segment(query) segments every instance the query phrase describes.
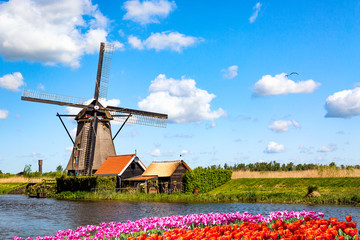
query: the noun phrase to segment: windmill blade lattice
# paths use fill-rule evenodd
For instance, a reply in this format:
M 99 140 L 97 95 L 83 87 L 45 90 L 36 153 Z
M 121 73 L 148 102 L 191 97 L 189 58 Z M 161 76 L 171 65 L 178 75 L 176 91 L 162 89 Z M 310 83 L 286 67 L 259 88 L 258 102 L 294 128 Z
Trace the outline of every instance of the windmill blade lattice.
M 131 115 L 130 116 L 126 123 L 129 124 L 136 124 L 148 126 L 159 127 L 165 128 L 167 124 L 167 119 L 163 119 L 150 116 L 139 115 L 135 114 L 126 114 L 120 115 L 119 112 L 110 112 L 115 121 L 122 123 L 124 123 L 129 115 Z
M 83 103 L 87 100 L 84 98 L 74 97 L 52 93 L 47 92 L 28 88 L 24 88 L 22 93 L 21 100 L 46 103 L 50 104 L 54 104 L 63 106 L 67 106 L 83 108 L 87 106 Z
M 125 108 L 116 107 L 112 106 L 108 106 L 105 108 L 109 111 L 116 121 L 124 122 L 129 115 L 131 115 L 130 116 L 127 122 L 133 124 L 138 124 L 142 125 L 159 127 L 163 127 L 165 128 L 167 123 L 168 117 L 168 115 L 159 113 L 144 111 Z
M 108 89 L 109 83 L 109 78 L 110 74 L 111 64 L 114 48 L 114 44 L 106 43 L 105 42 L 105 47 L 104 51 L 103 60 L 102 66 L 100 83 L 99 94 L 99 98 L 107 98 Z

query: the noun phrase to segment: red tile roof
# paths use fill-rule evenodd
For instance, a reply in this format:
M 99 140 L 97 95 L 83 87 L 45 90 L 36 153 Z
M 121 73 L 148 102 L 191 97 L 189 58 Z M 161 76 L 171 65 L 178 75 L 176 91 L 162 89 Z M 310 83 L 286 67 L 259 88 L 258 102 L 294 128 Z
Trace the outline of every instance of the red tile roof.
M 107 159 L 100 167 L 95 173 L 94 175 L 121 175 L 122 173 L 132 161 L 136 156 L 135 154 L 130 154 L 128 155 L 123 155 L 111 156 L 107 158 Z M 139 164 L 144 168 L 142 169 L 146 170 L 146 168 L 144 164 L 139 160 Z

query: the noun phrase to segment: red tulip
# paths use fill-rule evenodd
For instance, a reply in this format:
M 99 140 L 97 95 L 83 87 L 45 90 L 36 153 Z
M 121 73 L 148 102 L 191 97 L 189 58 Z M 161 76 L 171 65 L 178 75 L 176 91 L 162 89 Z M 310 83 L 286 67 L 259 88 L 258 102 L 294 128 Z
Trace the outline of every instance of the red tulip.
M 352 218 L 351 216 L 345 216 L 346 221 L 349 222 L 353 219 Z

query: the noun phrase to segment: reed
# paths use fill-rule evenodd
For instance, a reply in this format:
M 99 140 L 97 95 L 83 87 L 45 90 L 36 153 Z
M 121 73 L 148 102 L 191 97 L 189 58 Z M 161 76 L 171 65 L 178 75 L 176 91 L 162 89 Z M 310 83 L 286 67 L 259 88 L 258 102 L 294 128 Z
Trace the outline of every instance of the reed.
M 40 182 L 43 178 L 29 178 L 21 176 L 10 176 L 12 177 L 0 178 L 0 183 L 36 183 Z
M 340 177 L 360 177 L 360 169 L 345 169 L 331 168 L 320 168 L 316 170 L 291 171 L 268 171 L 264 172 L 246 171 L 234 171 L 232 174 L 232 179 L 247 178 L 317 178 Z

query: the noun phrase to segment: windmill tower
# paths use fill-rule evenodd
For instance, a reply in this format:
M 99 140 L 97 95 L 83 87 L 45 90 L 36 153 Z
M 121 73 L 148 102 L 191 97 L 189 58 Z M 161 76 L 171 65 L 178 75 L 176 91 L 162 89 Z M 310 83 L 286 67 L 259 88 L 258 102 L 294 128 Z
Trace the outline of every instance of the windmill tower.
M 116 155 L 115 149 L 113 141 L 126 123 L 138 124 L 150 126 L 162 127 L 166 127 L 168 115 L 164 114 L 117 107 L 113 106 L 103 106 L 99 100 L 107 97 L 111 59 L 114 48 L 112 44 L 101 43 L 95 89 L 94 98 L 89 105 L 85 105 L 86 99 L 50 93 L 34 89 L 24 88 L 21 100 L 81 108 L 83 109 L 76 115 L 63 115 L 57 114 L 66 131 L 74 145 L 73 150 L 66 168 L 69 174 L 77 176 L 91 176 L 105 161 L 110 156 Z M 72 138 L 61 117 L 74 117 L 77 122 L 77 131 L 75 141 Z M 114 120 L 122 122 L 122 125 L 113 138 L 112 135 L 110 121 Z

